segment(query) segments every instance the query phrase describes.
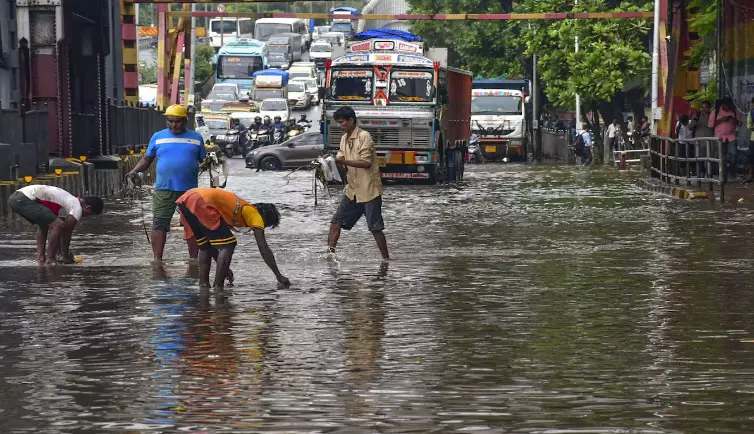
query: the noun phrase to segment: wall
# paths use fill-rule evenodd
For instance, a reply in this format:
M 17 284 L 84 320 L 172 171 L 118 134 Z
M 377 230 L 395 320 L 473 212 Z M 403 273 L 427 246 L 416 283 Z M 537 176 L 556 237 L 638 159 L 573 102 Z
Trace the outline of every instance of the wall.
M 17 77 L 17 51 L 14 51 L 16 44 L 15 0 L 0 0 L 0 109 L 18 108 L 18 97 L 17 92 L 18 88 Z

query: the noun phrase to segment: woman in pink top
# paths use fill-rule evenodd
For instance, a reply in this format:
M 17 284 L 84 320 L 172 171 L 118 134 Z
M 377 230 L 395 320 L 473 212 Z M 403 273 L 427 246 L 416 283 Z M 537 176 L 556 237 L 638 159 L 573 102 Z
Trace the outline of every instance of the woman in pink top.
M 737 148 L 736 144 L 737 136 L 737 127 L 739 124 L 738 114 L 730 97 L 722 98 L 720 108 L 709 115 L 708 128 L 713 128 L 715 137 L 720 138 L 724 145 L 723 149 L 726 149 L 726 159 L 728 162 L 728 174 L 735 166 Z

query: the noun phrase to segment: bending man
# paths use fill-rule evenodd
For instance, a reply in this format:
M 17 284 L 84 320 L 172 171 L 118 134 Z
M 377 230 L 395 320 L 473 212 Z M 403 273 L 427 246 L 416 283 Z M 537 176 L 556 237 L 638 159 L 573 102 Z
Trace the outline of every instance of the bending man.
M 11 195 L 8 202 L 10 208 L 33 224 L 38 225 L 37 234 L 37 261 L 39 265 L 56 263 L 57 248 L 61 247 L 63 256 L 63 263 L 73 263 L 73 258 L 69 251 L 72 234 L 76 224 L 84 216 L 103 213 L 104 204 L 101 198 L 94 196 L 89 196 L 82 198 L 77 198 L 66 191 L 57 187 L 44 185 L 29 185 L 18 190 Z
M 210 188 L 194 188 L 181 195 L 176 202 L 180 213 L 186 239 L 195 238 L 199 248 L 200 276 L 200 286 L 208 287 L 211 261 L 213 257 L 217 259 L 217 268 L 213 286 L 220 291 L 224 288 L 224 280 L 228 275 L 233 254 L 237 241 L 230 228 L 250 227 L 253 231 L 259 250 L 265 262 L 274 273 L 279 283 L 287 286 L 291 283 L 278 269 L 273 253 L 267 244 L 264 231 L 266 227 L 275 227 L 279 224 L 280 216 L 275 206 L 271 204 L 260 204 L 252 205 L 229 191 Z

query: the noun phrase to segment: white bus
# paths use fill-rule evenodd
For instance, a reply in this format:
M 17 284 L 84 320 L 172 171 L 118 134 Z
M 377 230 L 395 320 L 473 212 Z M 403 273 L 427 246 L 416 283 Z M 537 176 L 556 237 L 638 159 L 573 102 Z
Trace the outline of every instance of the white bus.
M 238 39 L 249 39 L 253 38 L 253 24 L 251 18 L 214 18 L 209 21 L 208 35 L 210 39 L 210 45 L 218 50 L 226 43 Z
M 254 38 L 261 41 L 267 41 L 271 36 L 286 33 L 294 33 L 301 36 L 301 45 L 303 50 L 308 49 L 310 42 L 311 35 L 306 22 L 304 19 L 290 18 L 262 18 L 255 21 Z

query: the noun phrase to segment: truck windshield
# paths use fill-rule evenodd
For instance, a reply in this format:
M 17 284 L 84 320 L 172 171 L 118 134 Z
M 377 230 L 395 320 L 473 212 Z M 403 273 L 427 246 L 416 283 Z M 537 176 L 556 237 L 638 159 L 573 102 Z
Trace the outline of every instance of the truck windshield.
M 220 58 L 218 71 L 217 73 L 219 78 L 223 79 L 232 78 L 239 78 L 243 79 L 252 78 L 252 74 L 257 71 L 262 69 L 262 58 L 259 56 L 221 56 Z
M 337 32 L 350 33 L 352 30 L 352 24 L 349 22 L 343 22 L 339 23 L 335 23 L 331 26 L 330 31 L 333 32 Z
M 473 96 L 472 98 L 471 115 L 490 115 L 513 114 L 521 114 L 521 102 L 522 100 L 520 96 L 483 96 Z
M 391 75 L 389 100 L 392 102 L 428 102 L 433 100 L 433 76 L 431 72 L 409 71 L 393 71 Z
M 288 45 L 268 45 L 268 48 L 271 53 L 287 53 L 288 51 Z
M 312 45 L 310 48 L 310 52 L 331 52 L 332 48 L 328 45 Z
M 265 41 L 271 36 L 273 35 L 292 32 L 292 24 L 276 23 L 256 23 L 255 34 L 255 39 Z
M 257 89 L 254 91 L 253 100 L 256 101 L 262 101 L 266 99 L 273 98 L 282 98 L 282 89 Z
M 372 100 L 372 71 L 334 71 L 333 78 L 330 86 L 333 99 L 343 101 L 351 100 L 360 101 Z

